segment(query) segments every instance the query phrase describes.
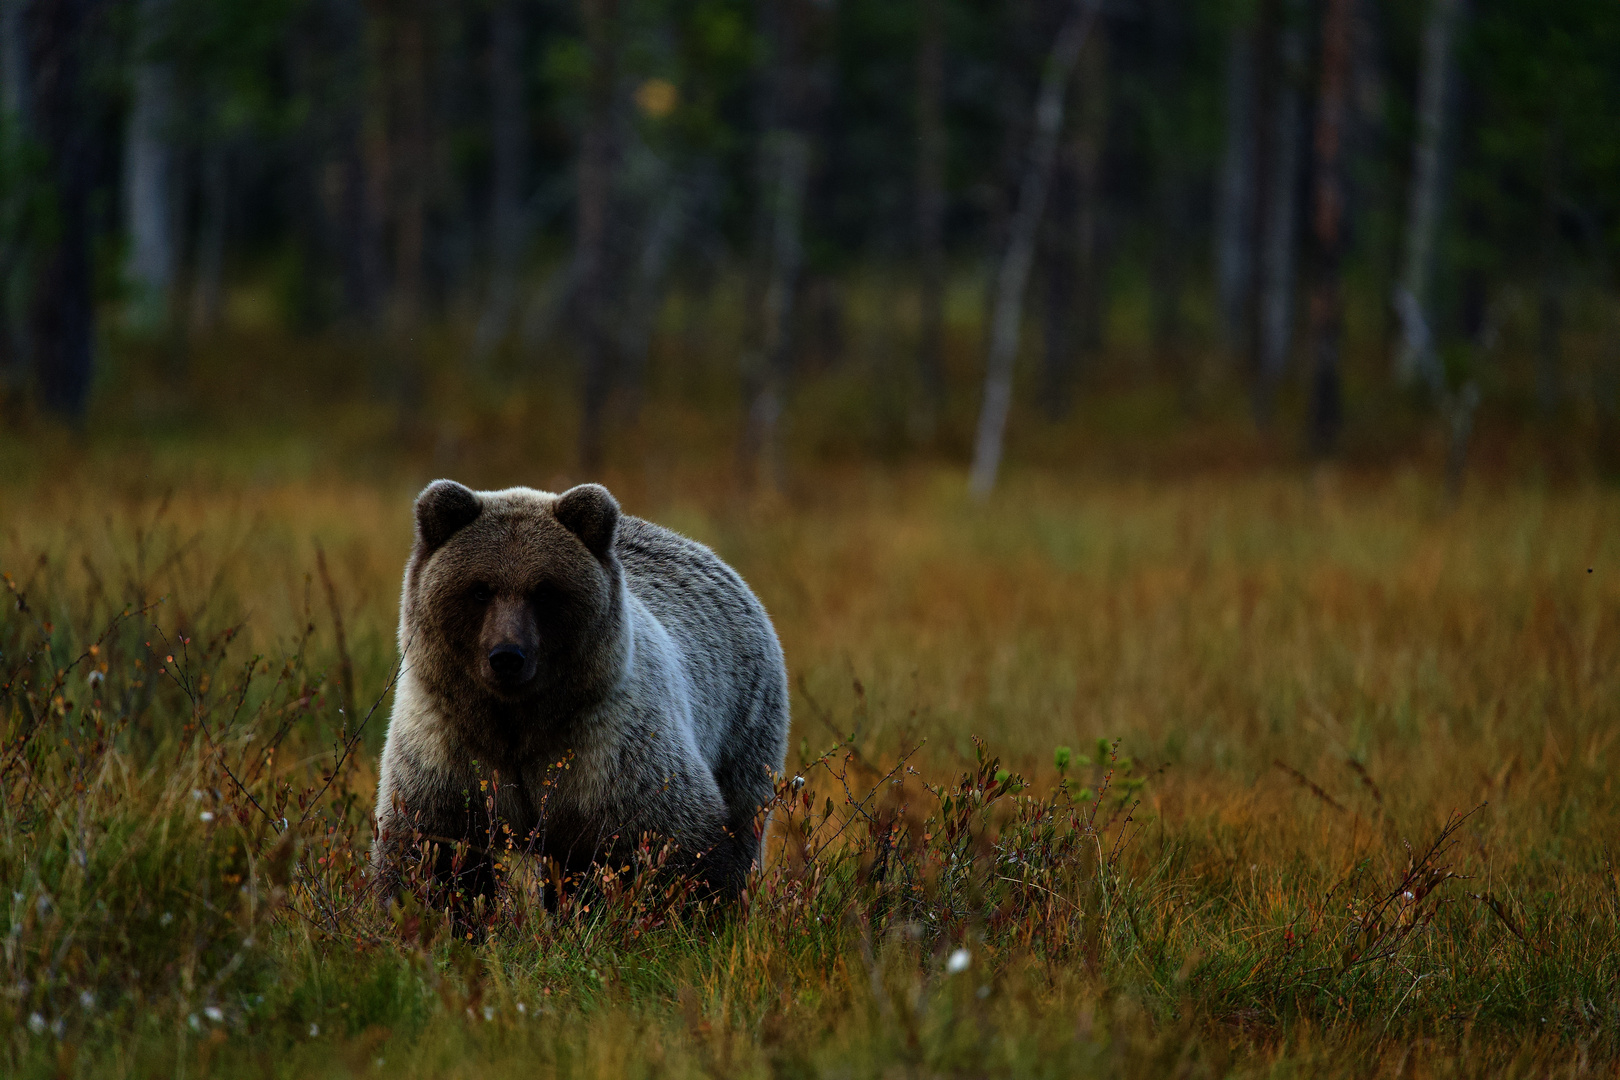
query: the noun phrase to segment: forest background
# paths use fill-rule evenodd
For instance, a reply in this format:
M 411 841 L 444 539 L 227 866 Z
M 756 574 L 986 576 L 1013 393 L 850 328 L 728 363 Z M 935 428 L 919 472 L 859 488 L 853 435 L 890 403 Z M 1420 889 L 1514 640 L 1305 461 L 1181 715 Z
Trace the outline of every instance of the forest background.
M 1620 1059 L 1620 899 L 1613 772 L 1620 693 L 1620 8 L 1600 0 L 895 0 L 0 0 L 0 657 L 4 1068 L 23 1075 L 943 1075 L 1582 1075 Z M 385 906 L 367 888 L 370 805 L 396 659 L 393 625 L 415 491 L 438 475 L 484 487 L 603 480 L 632 511 L 708 542 L 756 587 L 778 625 L 794 680 L 792 746 L 768 862 L 744 911 L 721 919 L 611 875 L 561 901 L 515 856 L 483 940 L 462 939 L 415 894 Z

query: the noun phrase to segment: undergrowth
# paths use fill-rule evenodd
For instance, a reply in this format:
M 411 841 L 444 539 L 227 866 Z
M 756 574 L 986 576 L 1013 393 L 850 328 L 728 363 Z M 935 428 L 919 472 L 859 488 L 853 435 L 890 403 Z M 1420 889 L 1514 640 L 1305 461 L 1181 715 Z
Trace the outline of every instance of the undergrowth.
M 338 591 L 323 551 L 306 581 L 299 628 L 262 652 L 222 588 L 168 588 L 198 541 L 148 529 L 113 563 L 59 550 L 7 571 L 0 627 L 0 874 L 6 884 L 2 1055 L 8 1075 L 786 1075 L 1215 1075 L 1266 1071 L 1287 1061 L 1321 1074 L 1532 1072 L 1612 1066 L 1620 1055 L 1620 878 L 1606 855 L 1556 858 L 1557 833 L 1497 855 L 1473 805 L 1438 817 L 1390 796 L 1361 761 L 1344 761 L 1361 800 L 1355 806 L 1282 760 L 1270 775 L 1294 792 L 1290 813 L 1329 821 L 1314 851 L 1285 828 L 1247 840 L 1148 803 L 1169 776 L 1163 763 L 1133 760 L 1117 737 L 1053 749 L 1050 768 L 1015 770 L 982 739 L 959 767 L 862 737 L 866 690 L 854 679 L 848 715 L 800 691 L 813 721 L 770 809 L 769 855 L 738 910 L 711 911 L 649 869 L 667 854 L 644 845 L 640 867 L 602 867 L 587 881 L 562 881 L 508 838 L 500 889 L 470 932 L 417 876 L 395 897 L 379 896 L 369 876 L 372 775 L 366 740 L 384 720 L 392 674 L 375 672 L 378 692 L 360 698 Z

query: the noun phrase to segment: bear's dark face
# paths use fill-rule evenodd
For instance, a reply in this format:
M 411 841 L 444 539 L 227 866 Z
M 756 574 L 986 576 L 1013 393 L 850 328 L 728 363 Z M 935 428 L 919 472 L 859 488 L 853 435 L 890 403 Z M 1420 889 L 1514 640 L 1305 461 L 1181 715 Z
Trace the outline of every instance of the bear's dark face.
M 451 481 L 436 481 L 417 500 L 417 539 L 407 577 L 403 630 L 409 660 L 428 685 L 449 701 L 476 695 L 510 703 L 545 697 L 559 706 L 580 699 L 614 677 L 622 615 L 621 572 L 612 548 L 620 510 L 610 493 L 596 485 L 583 485 L 556 497 L 524 489 L 479 494 Z

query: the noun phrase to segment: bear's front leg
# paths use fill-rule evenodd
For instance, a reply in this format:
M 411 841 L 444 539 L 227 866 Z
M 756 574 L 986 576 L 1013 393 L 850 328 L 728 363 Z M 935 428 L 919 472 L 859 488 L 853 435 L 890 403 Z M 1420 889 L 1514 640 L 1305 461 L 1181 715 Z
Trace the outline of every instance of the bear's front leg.
M 394 896 L 402 889 L 410 889 L 432 910 L 449 910 L 460 923 L 470 923 L 481 896 L 486 905 L 494 900 L 497 883 L 495 862 L 496 818 L 475 796 L 476 786 L 463 785 L 452 778 L 417 774 L 412 778 L 417 782 L 385 792 L 387 804 L 379 809 L 374 864 L 380 891 L 386 896 Z
M 668 868 L 695 883 L 697 898 L 727 905 L 741 896 L 760 846 L 750 818 L 737 821 L 729 811 L 712 775 L 700 761 L 682 761 L 672 770 L 678 778 L 664 786 L 642 820 L 645 830 L 673 841 L 675 846 Z
M 730 824 L 720 826 L 690 861 L 693 876 L 700 886 L 700 897 L 729 905 L 741 897 L 754 864 L 759 842 L 751 835 L 738 835 Z

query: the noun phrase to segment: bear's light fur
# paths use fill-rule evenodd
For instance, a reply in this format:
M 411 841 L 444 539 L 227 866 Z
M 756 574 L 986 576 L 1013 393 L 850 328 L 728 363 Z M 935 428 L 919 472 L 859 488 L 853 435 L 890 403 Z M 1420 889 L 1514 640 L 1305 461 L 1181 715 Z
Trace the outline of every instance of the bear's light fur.
M 761 850 L 754 822 L 783 766 L 788 724 L 788 692 L 782 652 L 765 610 L 740 577 L 707 548 L 658 526 L 623 514 L 606 488 L 585 484 L 558 495 L 522 487 L 481 493 L 442 479 L 428 486 L 416 500 L 416 541 L 405 572 L 399 632 L 402 666 L 381 763 L 375 864 L 386 882 L 417 836 L 440 843 L 439 878 L 452 876 L 447 852 L 464 839 L 472 858 L 454 868 L 476 890 L 490 887 L 486 848 L 492 827 L 509 826 L 515 843 L 577 870 L 650 834 L 676 843 L 682 867 L 721 896 L 736 895 Z M 479 780 L 497 780 L 496 822 L 490 820 Z

